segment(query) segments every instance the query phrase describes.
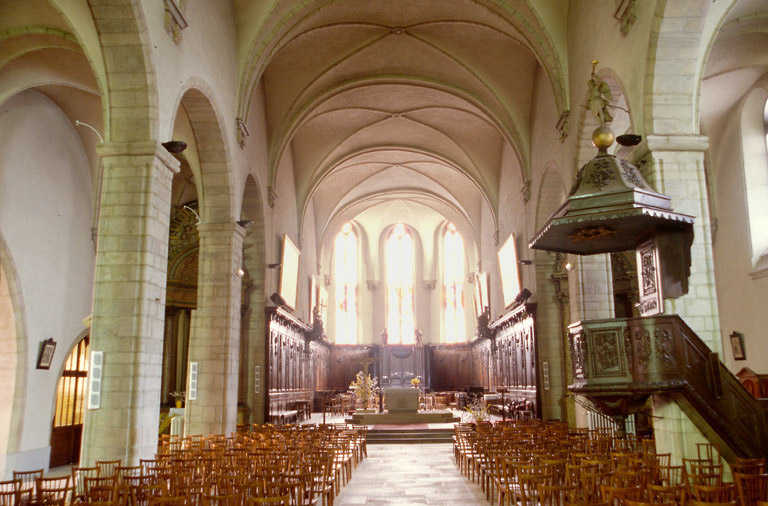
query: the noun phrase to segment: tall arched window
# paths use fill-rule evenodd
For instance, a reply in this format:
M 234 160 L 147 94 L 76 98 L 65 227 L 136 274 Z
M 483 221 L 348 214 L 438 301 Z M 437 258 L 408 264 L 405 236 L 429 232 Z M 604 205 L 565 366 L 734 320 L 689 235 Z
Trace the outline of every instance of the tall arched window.
M 336 287 L 335 297 L 336 301 L 336 327 L 335 332 L 337 344 L 357 344 L 357 300 L 358 278 L 357 274 L 358 268 L 358 240 L 350 223 L 346 223 L 337 237 L 334 245 L 335 271 L 334 276 Z
M 392 230 L 386 242 L 387 302 L 387 324 L 388 342 L 392 344 L 413 344 L 415 340 L 414 309 L 414 242 L 412 236 L 404 225 L 398 224 Z
M 451 343 L 462 342 L 466 340 L 466 333 L 465 310 L 463 288 L 465 274 L 464 263 L 464 249 L 463 240 L 453 224 L 449 223 L 443 236 L 442 244 L 443 256 L 443 292 L 444 314 L 444 337 L 446 342 Z
M 749 229 L 748 237 L 751 243 L 751 248 L 753 269 L 752 274 L 764 275 L 768 270 L 768 198 L 768 135 L 768 92 L 762 88 L 757 88 L 748 94 L 744 102 L 742 112 L 741 125 L 744 172 Z

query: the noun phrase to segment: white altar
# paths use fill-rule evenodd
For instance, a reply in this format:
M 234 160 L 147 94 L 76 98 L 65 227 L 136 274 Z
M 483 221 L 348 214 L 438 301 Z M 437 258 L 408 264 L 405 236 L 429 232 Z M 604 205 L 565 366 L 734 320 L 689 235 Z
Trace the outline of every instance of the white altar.
M 417 413 L 419 406 L 419 399 L 420 389 L 411 387 L 391 387 L 384 390 L 385 401 L 387 412 L 392 413 Z

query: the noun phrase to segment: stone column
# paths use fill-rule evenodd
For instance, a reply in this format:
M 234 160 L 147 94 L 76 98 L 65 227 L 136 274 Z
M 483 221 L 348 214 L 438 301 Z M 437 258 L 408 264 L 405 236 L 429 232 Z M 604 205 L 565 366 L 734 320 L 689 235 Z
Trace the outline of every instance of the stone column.
M 535 265 L 527 268 L 535 268 L 536 282 L 536 332 L 538 343 L 540 384 L 542 388 L 541 394 L 542 404 L 542 418 L 568 420 L 567 408 L 565 400 L 567 396 L 567 388 L 569 380 L 567 368 L 567 343 L 563 338 L 563 332 L 559 313 L 558 296 L 552 277 L 556 257 L 554 253 L 537 252 L 535 258 Z M 547 362 L 549 381 L 549 389 L 545 389 L 544 366 Z
M 113 143 L 101 145 L 98 150 L 103 168 L 96 260 L 91 349 L 104 352 L 100 408 L 86 411 L 82 443 L 81 465 L 90 466 L 97 460 L 121 459 L 124 465 L 138 465 L 140 458 L 152 458 L 157 449 L 166 289 L 168 236 L 170 213 L 171 181 L 174 172 L 178 171 L 179 162 L 157 143 Z
M 245 399 L 247 411 L 246 412 L 245 423 L 265 423 L 264 401 L 265 393 L 265 381 L 268 371 L 268 366 L 266 356 L 266 339 L 265 318 L 263 296 L 263 287 L 259 286 L 251 297 L 251 303 L 242 319 L 245 328 L 241 329 L 241 334 L 246 342 L 246 356 L 241 358 L 245 363 L 245 373 L 247 377 Z M 258 378 L 256 372 L 258 366 Z
M 692 263 L 688 294 L 679 299 L 664 299 L 664 312 L 678 314 L 713 351 L 722 353 L 715 285 L 708 198 L 703 162 L 704 152 L 708 147 L 707 137 L 676 135 L 648 135 L 646 143 L 654 164 L 648 181 L 659 191 L 671 197 L 674 210 L 695 216 L 694 237 L 691 253 Z M 653 395 L 654 429 L 658 453 L 671 452 L 676 461 L 683 457 L 696 457 L 696 444 L 707 441 L 688 417 L 672 399 L 665 395 Z M 639 151 L 640 156 L 648 155 L 648 151 Z
M 654 162 L 650 183 L 660 192 L 670 196 L 675 211 L 695 216 L 694 237 L 691 253 L 692 262 L 688 294 L 678 299 L 664 299 L 664 313 L 678 313 L 704 342 L 714 351 L 722 354 L 719 319 L 716 295 L 709 206 L 704 165 L 704 153 L 708 148 L 708 138 L 701 136 L 667 135 L 648 135 L 647 145 Z
M 571 323 L 583 320 L 614 318 L 613 294 L 610 255 L 604 254 L 582 256 L 569 254 L 568 259 L 572 266 L 568 276 L 569 288 L 569 298 Z M 588 427 L 588 422 L 587 412 L 578 401 L 574 407 L 575 423 L 576 427 Z
M 234 222 L 220 223 L 201 223 L 198 227 L 200 242 L 197 307 L 192 319 L 189 350 L 189 362 L 198 362 L 198 384 L 197 399 L 186 402 L 186 434 L 228 434 L 236 430 L 239 363 L 241 278 L 238 274 L 242 261 L 242 247 L 245 230 Z
M 606 254 L 584 256 L 569 255 L 569 260 L 572 266 L 569 276 L 569 297 L 572 322 L 583 320 L 614 318 L 614 310 L 610 255 Z

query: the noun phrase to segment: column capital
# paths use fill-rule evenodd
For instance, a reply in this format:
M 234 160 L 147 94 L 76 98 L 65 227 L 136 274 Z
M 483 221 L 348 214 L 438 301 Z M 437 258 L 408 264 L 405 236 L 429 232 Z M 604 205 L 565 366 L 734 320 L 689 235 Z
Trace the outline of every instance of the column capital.
M 153 156 L 160 160 L 172 173 L 177 173 L 180 169 L 180 161 L 164 148 L 159 142 L 151 141 L 144 141 L 140 142 L 108 142 L 102 143 L 97 146 L 97 152 L 100 158 L 126 157 Z
M 197 225 L 198 234 L 201 236 L 215 236 L 217 235 L 244 237 L 246 233 L 246 229 L 233 221 L 231 222 L 215 222 L 211 223 L 201 222 Z
M 650 153 L 657 152 L 681 151 L 688 152 L 702 152 L 709 149 L 709 141 L 707 136 L 695 135 L 685 135 L 671 134 L 667 135 L 655 134 L 651 134 L 646 136 L 640 144 L 635 149 L 631 157 L 634 160 L 641 160 Z

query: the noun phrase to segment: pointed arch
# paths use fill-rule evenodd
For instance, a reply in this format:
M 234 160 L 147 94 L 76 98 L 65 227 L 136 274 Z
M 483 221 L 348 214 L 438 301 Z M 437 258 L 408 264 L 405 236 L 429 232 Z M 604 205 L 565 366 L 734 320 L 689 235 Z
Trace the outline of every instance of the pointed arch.
M 2 234 L 0 234 L 0 345 L 3 350 L 3 364 L 0 370 L 0 381 L 4 387 L 0 391 L 0 454 L 10 455 L 19 451 L 20 447 L 26 397 L 27 353 L 26 324 L 23 298 L 18 280 L 18 274 Z M 0 464 L 0 474 L 8 475 L 14 463 L 1 459 Z

